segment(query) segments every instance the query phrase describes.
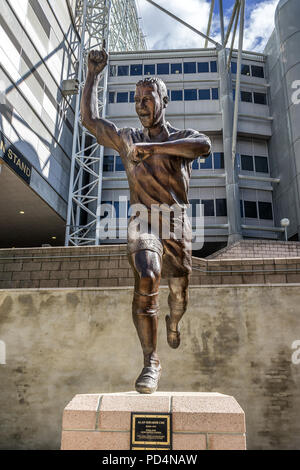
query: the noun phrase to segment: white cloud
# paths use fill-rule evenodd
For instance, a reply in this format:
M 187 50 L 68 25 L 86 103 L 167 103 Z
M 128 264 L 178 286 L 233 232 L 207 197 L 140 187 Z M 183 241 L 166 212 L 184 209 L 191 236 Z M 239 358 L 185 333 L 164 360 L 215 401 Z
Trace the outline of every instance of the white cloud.
M 143 31 L 147 36 L 146 38 L 149 49 L 173 49 L 196 48 L 203 47 L 204 40 L 198 35 L 168 16 L 144 0 L 138 0 L 139 7 L 143 21 L 142 23 Z M 210 5 L 210 1 L 206 0 L 188 0 L 188 7 L 186 7 L 187 1 L 177 0 L 158 0 L 157 3 L 161 6 L 182 19 L 197 29 L 205 33 L 207 25 Z
M 248 50 L 254 50 L 258 52 L 263 52 L 265 46 L 274 28 L 274 20 L 275 10 L 279 0 L 265 0 L 267 1 L 258 2 L 252 7 L 249 15 L 246 20 L 246 26 L 244 38 L 244 44 L 243 49 Z
M 204 40 L 199 36 L 166 15 L 145 0 L 138 0 L 138 4 L 142 19 L 142 26 L 145 33 L 148 46 L 149 49 L 171 49 L 200 48 L 204 46 Z M 248 2 L 246 12 L 244 43 L 243 50 L 263 51 L 264 47 L 274 28 L 274 13 L 279 0 L 254 0 L 254 2 Z M 171 0 L 157 0 L 157 3 L 205 34 L 208 20 L 211 0 Z M 215 40 L 220 41 L 220 29 L 218 16 L 214 13 L 211 36 Z M 231 15 L 232 7 L 225 12 L 225 27 L 227 26 Z

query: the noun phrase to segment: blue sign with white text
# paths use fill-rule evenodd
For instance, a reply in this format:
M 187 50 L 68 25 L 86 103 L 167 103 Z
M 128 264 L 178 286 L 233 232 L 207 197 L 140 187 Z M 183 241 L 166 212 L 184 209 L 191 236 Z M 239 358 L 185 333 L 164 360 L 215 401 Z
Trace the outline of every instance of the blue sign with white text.
M 31 174 L 32 170 L 32 166 L 29 162 L 10 141 L 6 138 L 2 132 L 0 132 L 0 158 L 9 165 L 12 170 L 17 174 L 28 184 L 30 184 Z

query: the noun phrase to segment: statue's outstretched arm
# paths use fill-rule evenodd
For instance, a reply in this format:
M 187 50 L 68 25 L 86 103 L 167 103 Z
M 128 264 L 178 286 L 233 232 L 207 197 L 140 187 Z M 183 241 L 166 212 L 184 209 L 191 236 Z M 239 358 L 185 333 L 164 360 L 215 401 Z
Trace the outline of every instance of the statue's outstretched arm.
M 99 144 L 101 145 L 119 150 L 121 142 L 120 139 L 120 131 L 113 123 L 105 119 L 99 118 L 98 103 L 98 86 L 100 78 L 100 75 L 107 63 L 108 56 L 105 50 L 100 51 L 94 50 L 89 53 L 88 62 L 88 70 L 87 77 L 81 100 L 81 111 L 82 123 L 96 138 Z
M 172 141 L 157 143 L 141 143 L 135 145 L 134 152 L 139 159 L 144 159 L 154 154 L 167 155 L 171 155 L 178 156 L 189 159 L 193 159 L 199 156 L 205 157 L 209 156 L 211 149 L 211 144 L 210 140 L 206 135 L 198 133 L 197 136 L 180 139 Z

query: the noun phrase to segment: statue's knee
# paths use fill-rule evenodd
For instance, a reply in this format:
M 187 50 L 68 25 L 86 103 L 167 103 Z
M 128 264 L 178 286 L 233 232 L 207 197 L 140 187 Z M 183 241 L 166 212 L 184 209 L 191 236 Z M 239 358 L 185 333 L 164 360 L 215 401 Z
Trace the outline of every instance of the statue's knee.
M 160 273 L 155 271 L 155 270 L 147 268 L 144 269 L 143 269 L 139 272 L 139 276 L 140 286 L 144 289 L 150 290 L 150 291 L 158 285 L 160 278 Z

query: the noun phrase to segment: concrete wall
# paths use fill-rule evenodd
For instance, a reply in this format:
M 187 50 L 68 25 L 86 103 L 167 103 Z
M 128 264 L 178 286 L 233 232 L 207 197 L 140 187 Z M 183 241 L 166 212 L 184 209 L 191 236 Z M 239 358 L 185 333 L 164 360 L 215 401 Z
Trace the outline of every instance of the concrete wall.
M 0 448 L 5 449 L 58 449 L 60 442 L 62 413 L 65 406 L 75 394 L 130 391 L 142 365 L 140 347 L 131 319 L 132 288 L 84 289 L 0 290 L 0 339 L 6 343 L 6 365 L 0 365 Z M 290 285 L 278 285 L 191 287 L 189 308 L 182 325 L 182 344 L 179 350 L 170 350 L 165 340 L 164 316 L 167 311 L 167 288 L 160 288 L 161 314 L 158 343 L 163 369 L 160 391 L 215 391 L 234 396 L 245 411 L 248 437 L 248 449 L 295 449 L 300 447 L 300 395 L 300 366 L 292 363 L 292 342 L 300 338 L 300 284 Z

